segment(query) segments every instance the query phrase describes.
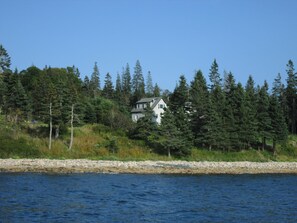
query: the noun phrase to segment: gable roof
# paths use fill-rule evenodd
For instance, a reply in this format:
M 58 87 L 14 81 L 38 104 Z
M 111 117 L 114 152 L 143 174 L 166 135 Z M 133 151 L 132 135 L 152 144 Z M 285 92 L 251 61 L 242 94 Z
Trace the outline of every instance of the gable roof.
M 154 100 L 154 102 L 151 107 L 153 110 L 158 103 L 159 103 L 162 98 L 160 97 L 153 97 L 151 98 L 143 98 L 140 100 L 136 102 L 136 104 L 140 104 L 153 102 Z M 134 113 L 140 113 L 144 112 L 144 109 L 142 108 L 133 108 L 131 112 Z

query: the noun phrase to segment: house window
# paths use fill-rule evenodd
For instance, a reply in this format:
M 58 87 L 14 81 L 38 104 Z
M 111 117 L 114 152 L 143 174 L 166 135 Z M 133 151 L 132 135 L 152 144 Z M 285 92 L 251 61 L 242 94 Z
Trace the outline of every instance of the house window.
M 163 104 L 159 104 L 158 107 L 158 108 L 162 108 L 163 110 L 164 106 Z

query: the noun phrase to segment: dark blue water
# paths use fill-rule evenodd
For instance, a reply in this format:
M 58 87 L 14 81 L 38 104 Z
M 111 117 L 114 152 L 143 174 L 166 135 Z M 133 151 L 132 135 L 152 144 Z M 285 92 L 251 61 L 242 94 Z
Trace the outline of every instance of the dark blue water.
M 167 175 L 136 175 L 80 174 L 60 175 L 38 174 L 0 174 L 0 222 L 140 222 L 297 222 L 297 175 L 201 175 L 195 176 Z

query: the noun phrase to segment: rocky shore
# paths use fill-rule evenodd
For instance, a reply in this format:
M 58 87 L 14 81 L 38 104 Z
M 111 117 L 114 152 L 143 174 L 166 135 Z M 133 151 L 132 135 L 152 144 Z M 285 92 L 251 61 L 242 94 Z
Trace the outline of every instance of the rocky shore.
M 0 172 L 29 172 L 52 173 L 126 173 L 149 174 L 254 174 L 277 173 L 282 173 L 297 174 L 297 162 L 265 162 L 261 163 L 255 162 L 199 162 L 177 161 L 98 161 L 82 159 L 72 160 L 61 160 L 39 159 L 0 159 Z

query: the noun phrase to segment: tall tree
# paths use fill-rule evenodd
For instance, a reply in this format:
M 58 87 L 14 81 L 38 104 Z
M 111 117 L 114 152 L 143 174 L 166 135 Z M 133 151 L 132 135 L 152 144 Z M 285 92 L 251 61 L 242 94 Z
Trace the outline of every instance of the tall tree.
M 175 118 L 172 112 L 168 109 L 166 109 L 166 110 L 162 115 L 162 120 L 161 124 L 159 128 L 158 138 L 156 141 L 159 146 L 164 152 L 167 151 L 168 158 L 169 156 L 170 158 L 172 153 L 173 153 L 179 156 L 189 155 L 189 151 L 190 151 L 185 138 L 182 134 L 177 127 L 175 123 Z
M 186 79 L 184 75 L 181 75 L 179 79 L 179 83 L 174 90 L 174 91 L 170 97 L 170 101 L 169 105 L 172 112 L 175 113 L 176 113 L 179 108 L 185 108 L 186 104 L 189 100 L 189 90 Z
M 212 89 L 217 86 L 221 86 L 221 82 L 222 80 L 220 76 L 219 71 L 218 65 L 216 61 L 216 60 L 215 58 L 211 66 L 209 75 L 210 83 L 211 81 L 210 89 Z
M 256 144 L 258 136 L 258 130 L 257 132 L 258 127 L 257 110 L 257 101 L 256 97 L 255 84 L 253 79 L 251 75 L 250 75 L 246 84 L 245 89 L 244 110 L 243 110 L 245 114 L 244 117 L 244 124 L 242 129 L 241 129 L 245 136 L 245 141 L 246 145 L 244 145 L 248 148 L 252 146 L 254 144 Z
M 154 88 L 152 78 L 151 72 L 149 70 L 148 72 L 146 82 L 146 93 L 147 97 L 152 97 L 154 94 Z
M 191 122 L 192 126 L 192 132 L 193 130 L 195 144 L 198 146 L 204 146 L 205 142 L 204 141 L 204 136 L 206 128 L 205 127 L 206 123 L 206 119 L 209 103 L 208 104 L 209 98 L 209 94 L 206 81 L 201 70 L 198 70 L 195 75 L 194 79 L 191 83 L 190 90 L 190 98 L 189 98 L 192 105 L 192 118 Z
M 7 68 L 8 70 L 11 64 L 11 60 L 10 57 L 7 52 L 5 48 L 0 44 L 0 74 L 3 73 Z
M 297 117 L 296 119 L 297 111 L 296 107 L 297 89 L 297 75 L 295 72 L 294 65 L 292 60 L 289 60 L 287 66 L 287 81 L 286 96 L 288 107 L 288 118 L 287 116 L 288 124 L 289 128 L 290 126 L 290 131 L 292 134 L 296 134 L 296 123 Z
M 271 123 L 271 131 L 270 133 L 272 138 L 273 144 L 273 149 L 274 155 L 276 152 L 276 143 L 279 142 L 285 142 L 287 138 L 288 134 L 288 131 L 286 123 L 284 116 L 283 111 L 281 108 L 279 100 L 276 95 L 272 95 L 270 98 L 269 115 L 270 115 Z
M 145 87 L 143 75 L 142 70 L 142 68 L 138 59 L 134 68 L 134 73 L 132 81 L 132 85 L 133 97 L 132 102 L 133 104 L 137 101 L 141 99 L 141 98 L 145 96 Z
M 108 72 L 105 77 L 105 81 L 104 86 L 102 93 L 105 98 L 109 99 L 113 99 L 114 97 L 114 89 L 112 81 L 112 78 L 110 74 Z
M 128 107 L 130 105 L 131 93 L 131 77 L 129 64 L 127 62 L 125 69 L 122 74 L 122 86 L 123 96 L 124 104 Z
M 268 89 L 268 85 L 266 81 L 265 81 L 264 85 L 261 87 L 258 93 L 257 108 L 257 113 L 258 131 L 259 135 L 262 141 L 262 150 L 264 150 L 266 145 L 266 140 L 272 136 L 270 134 L 272 126 L 271 125 L 271 119 L 269 113 L 269 105 L 270 101 L 269 100 Z
M 123 101 L 122 88 L 121 78 L 118 72 L 117 74 L 116 82 L 115 91 L 115 98 L 116 100 L 119 104 L 123 104 Z
M 99 70 L 97 64 L 97 62 L 95 62 L 92 75 L 91 74 L 90 85 L 90 89 L 93 94 L 93 96 L 94 98 L 98 96 L 99 95 L 100 87 L 100 75 Z
M 154 87 L 153 94 L 154 97 L 160 97 L 161 95 L 161 90 L 157 83 L 156 83 Z

